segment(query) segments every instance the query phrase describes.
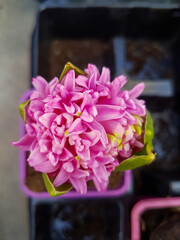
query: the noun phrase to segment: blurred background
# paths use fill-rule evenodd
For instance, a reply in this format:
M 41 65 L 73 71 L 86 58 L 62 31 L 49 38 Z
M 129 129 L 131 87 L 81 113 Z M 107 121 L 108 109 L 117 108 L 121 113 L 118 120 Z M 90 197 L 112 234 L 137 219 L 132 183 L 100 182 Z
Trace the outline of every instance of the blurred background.
M 1 115 L 0 126 L 0 204 L 0 239 L 5 240 L 20 239 L 24 240 L 28 239 L 28 210 L 27 199 L 20 190 L 19 185 L 19 169 L 18 150 L 11 146 L 11 141 L 17 140 L 19 137 L 19 129 L 18 122 L 19 118 L 18 111 L 18 106 L 20 98 L 23 92 L 29 88 L 30 72 L 30 56 L 31 36 L 35 23 L 38 6 L 37 1 L 21 0 L 16 1 L 12 0 L 0 0 L 0 76 L 0 111 Z
M 130 212 L 133 204 L 143 197 L 163 197 L 180 195 L 180 186 L 179 131 L 179 103 L 180 51 L 180 4 L 178 0 L 160 1 L 120 1 L 64 0 L 45 1 L 25 0 L 0 0 L 0 131 L 0 239 L 5 240 L 17 239 L 22 240 L 30 239 L 30 224 L 31 222 L 31 239 L 49 240 L 54 239 L 65 239 L 63 235 L 55 235 L 51 238 L 42 234 L 46 225 L 43 221 L 47 216 L 42 215 L 49 205 L 39 206 L 36 212 L 36 223 L 31 218 L 36 204 L 33 200 L 29 200 L 21 191 L 19 185 L 19 160 L 18 150 L 11 146 L 11 142 L 19 139 L 19 124 L 18 106 L 20 97 L 31 85 L 31 77 L 39 74 L 49 80 L 54 76 L 59 75 L 65 62 L 70 61 L 81 68 L 85 67 L 88 62 L 93 62 L 100 68 L 104 65 L 111 68 L 112 77 L 119 74 L 127 74 L 129 81 L 129 88 L 139 82 L 145 81 L 147 86 L 144 93 L 144 97 L 155 121 L 155 151 L 157 151 L 157 161 L 150 166 L 133 171 L 131 186 L 126 195 L 115 200 L 121 201 L 126 212 L 123 218 L 127 227 L 121 226 L 124 230 L 119 236 L 110 237 L 82 238 L 83 239 L 130 239 Z M 36 236 L 32 233 L 35 223 L 41 230 L 39 236 L 37 229 Z M 55 215 L 59 205 L 54 209 L 50 209 Z M 76 208 L 72 202 L 71 212 Z M 84 204 L 78 208 L 81 213 Z M 56 229 L 57 225 L 55 221 L 52 226 Z M 111 212 L 118 212 L 115 207 Z M 106 213 L 111 219 L 111 213 Z M 93 204 L 90 208 L 96 207 Z

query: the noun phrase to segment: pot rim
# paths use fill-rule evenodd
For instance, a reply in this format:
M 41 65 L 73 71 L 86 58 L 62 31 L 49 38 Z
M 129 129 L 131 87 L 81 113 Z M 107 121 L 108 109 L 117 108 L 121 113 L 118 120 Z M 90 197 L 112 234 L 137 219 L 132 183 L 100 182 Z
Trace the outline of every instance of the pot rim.
M 141 216 L 145 211 L 153 209 L 160 209 L 164 208 L 175 207 L 180 206 L 180 197 L 168 197 L 166 198 L 150 198 L 141 200 L 134 205 L 131 212 L 131 240 L 141 240 L 141 229 L 140 222 Z

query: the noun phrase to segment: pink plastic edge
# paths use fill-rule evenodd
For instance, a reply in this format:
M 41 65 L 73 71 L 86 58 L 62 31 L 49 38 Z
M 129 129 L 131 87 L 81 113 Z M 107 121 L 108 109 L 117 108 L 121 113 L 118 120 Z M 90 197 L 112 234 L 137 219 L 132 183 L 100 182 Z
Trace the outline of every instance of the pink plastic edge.
M 124 173 L 124 177 L 122 185 L 117 189 L 113 190 L 109 190 L 105 192 L 90 191 L 88 192 L 84 195 L 82 195 L 74 191 L 71 191 L 64 195 L 58 197 L 61 198 L 92 198 L 111 197 L 118 197 L 124 194 L 128 191 L 129 188 L 131 183 L 132 177 L 131 171 L 127 171 Z M 54 199 L 48 193 L 48 192 L 37 193 L 30 190 L 29 190 L 25 184 L 26 172 L 26 170 L 25 151 L 20 150 L 19 154 L 20 162 L 20 187 L 23 193 L 27 196 L 33 198 L 39 198 Z M 23 94 L 19 102 L 23 102 L 27 100 L 33 91 L 33 89 L 30 89 Z M 24 134 L 25 130 L 24 129 L 24 124 L 21 118 L 20 119 L 20 136 L 21 138 Z
M 131 240 L 141 240 L 141 226 L 140 222 L 141 216 L 144 212 L 151 209 L 175 207 L 180 206 L 180 197 L 169 197 L 165 198 L 155 198 L 145 199 L 140 201 L 135 204 L 131 212 Z

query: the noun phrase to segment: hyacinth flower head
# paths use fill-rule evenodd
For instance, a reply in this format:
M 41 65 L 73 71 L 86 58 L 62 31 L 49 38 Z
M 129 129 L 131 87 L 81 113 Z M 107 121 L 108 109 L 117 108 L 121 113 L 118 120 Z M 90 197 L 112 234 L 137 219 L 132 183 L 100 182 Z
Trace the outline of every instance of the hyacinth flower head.
M 29 151 L 28 164 L 37 171 L 43 173 L 43 178 L 47 189 L 51 196 L 55 196 L 63 194 L 67 192 L 73 187 L 81 194 L 87 193 L 87 182 L 93 180 L 95 186 L 98 191 L 106 191 L 110 176 L 112 171 L 123 171 L 141 166 L 150 163 L 155 159 L 155 155 L 152 151 L 153 125 L 150 113 L 147 111 L 144 100 L 137 99 L 143 91 L 144 87 L 143 83 L 136 85 L 131 91 L 122 90 L 128 79 L 123 75 L 116 77 L 111 83 L 110 78 L 110 69 L 103 67 L 101 74 L 95 65 L 91 64 L 83 71 L 76 67 L 72 63 L 67 63 L 59 79 L 56 77 L 48 83 L 45 79 L 39 76 L 31 80 L 34 88 L 29 100 L 19 105 L 19 109 L 25 123 L 26 134 L 17 142 L 13 142 L 14 145 L 25 151 Z

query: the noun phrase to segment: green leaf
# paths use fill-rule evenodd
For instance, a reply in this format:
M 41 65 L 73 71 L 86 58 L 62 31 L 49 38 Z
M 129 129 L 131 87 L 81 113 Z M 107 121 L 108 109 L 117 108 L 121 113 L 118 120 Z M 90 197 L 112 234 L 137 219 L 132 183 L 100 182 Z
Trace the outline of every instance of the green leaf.
M 25 108 L 28 104 L 29 106 L 30 100 L 29 98 L 28 100 L 24 102 L 19 105 L 19 111 L 22 118 L 24 122 L 26 121 L 25 118 Z
M 60 76 L 59 81 L 60 83 L 62 79 L 68 71 L 73 70 L 75 71 L 76 76 L 81 75 L 87 76 L 87 74 L 82 70 L 72 64 L 73 63 L 67 62 L 66 65 L 65 65 L 63 70 Z
M 139 167 L 149 164 L 155 160 L 155 154 L 151 153 L 152 154 L 137 156 L 135 155 L 127 159 L 120 163 L 118 167 L 116 167 L 115 171 L 124 171 L 134 169 L 138 167 Z
M 146 144 L 151 141 L 153 140 L 154 136 L 154 134 L 153 121 L 149 111 L 147 111 L 147 113 L 145 125 L 145 129 L 144 140 L 144 144 Z
M 63 184 L 60 186 L 56 188 L 55 188 L 53 184 L 46 173 L 42 173 L 43 179 L 47 190 L 49 194 L 53 197 L 59 196 L 65 194 L 71 190 L 72 189 L 72 185 L 70 184 Z
M 151 154 L 153 150 L 153 145 L 152 141 L 149 141 L 146 146 L 146 150 L 147 154 Z

